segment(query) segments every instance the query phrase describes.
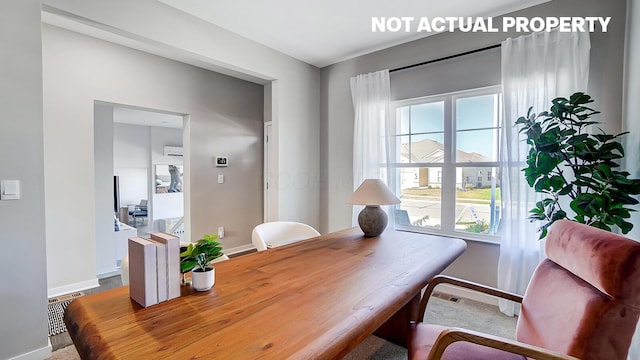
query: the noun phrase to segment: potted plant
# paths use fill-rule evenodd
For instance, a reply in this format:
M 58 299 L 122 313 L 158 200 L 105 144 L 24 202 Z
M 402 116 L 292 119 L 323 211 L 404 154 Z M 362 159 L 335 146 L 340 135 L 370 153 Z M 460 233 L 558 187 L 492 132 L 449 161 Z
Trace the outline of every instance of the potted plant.
M 192 285 L 196 291 L 205 291 L 210 289 L 215 283 L 215 269 L 210 264 L 211 261 L 223 255 L 222 251 L 222 247 L 220 243 L 216 241 L 218 235 L 205 235 L 196 244 L 190 243 L 185 250 L 180 255 L 181 259 L 180 264 L 182 274 L 192 271 Z
M 640 194 L 640 179 L 629 179 L 629 172 L 616 170 L 620 167 L 618 160 L 624 158 L 624 149 L 621 143 L 615 140 L 625 134 L 610 135 L 599 129 L 590 128 L 599 123 L 589 119 L 599 112 L 585 106 L 593 101 L 589 95 L 579 92 L 571 95 L 569 99 L 557 98 L 553 100 L 550 110 L 536 115 L 530 107 L 526 117 L 520 117 L 515 124 L 522 127 L 520 132 L 526 134 L 526 142 L 531 146 L 524 171 L 526 180 L 535 191 L 544 194 L 544 199 L 536 203 L 536 207 L 530 210 L 530 221 L 540 220 L 544 222 L 540 229 L 540 240 L 546 236 L 548 227 L 556 220 L 570 217 L 566 211 L 573 211 L 573 220 L 582 223 L 609 231 L 616 225 L 625 235 L 634 227 L 627 220 L 633 210 L 627 206 L 639 203 L 632 195 Z

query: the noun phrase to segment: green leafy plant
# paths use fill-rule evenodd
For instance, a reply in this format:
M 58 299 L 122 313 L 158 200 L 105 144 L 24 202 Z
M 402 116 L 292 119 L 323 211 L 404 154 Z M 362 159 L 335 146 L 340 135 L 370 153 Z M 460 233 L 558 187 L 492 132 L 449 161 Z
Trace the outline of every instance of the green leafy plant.
M 468 224 L 464 231 L 474 233 L 484 233 L 489 229 L 489 225 L 484 219 L 478 222 L 473 222 L 472 224 Z
M 204 271 L 209 265 L 210 261 L 207 261 L 207 257 L 206 257 L 205 253 L 201 253 L 196 256 L 196 260 L 198 264 L 199 270 Z M 194 270 L 197 271 L 198 269 Z
M 198 265 L 204 271 L 208 266 L 211 261 L 223 255 L 222 251 L 222 247 L 220 243 L 215 240 L 219 237 L 216 235 L 204 235 L 202 239 L 195 243 L 190 243 L 185 251 L 180 254 L 181 261 L 180 262 L 180 269 L 183 274 L 192 270 Z
M 634 226 L 627 220 L 633 210 L 627 206 L 639 203 L 632 195 L 640 194 L 640 179 L 628 179 L 630 173 L 618 170 L 618 160 L 624 158 L 624 150 L 622 144 L 616 140 L 625 134 L 610 135 L 599 129 L 590 131 L 598 122 L 590 120 L 591 116 L 600 113 L 586 106 L 593 101 L 589 95 L 579 92 L 572 95 L 568 98 L 555 98 L 550 109 L 536 115 L 530 107 L 526 117 L 519 117 L 515 124 L 522 127 L 520 132 L 526 134 L 526 141 L 531 147 L 527 157 L 527 167 L 523 169 L 528 184 L 537 192 L 544 194 L 544 199 L 536 203 L 536 207 L 530 210 L 529 220 L 545 221 L 540 228 L 540 240 L 546 236 L 548 227 L 556 220 L 568 218 L 567 210 L 563 209 L 561 199 L 570 200 L 569 205 L 574 214 L 572 220 L 609 231 L 616 225 L 626 235 Z

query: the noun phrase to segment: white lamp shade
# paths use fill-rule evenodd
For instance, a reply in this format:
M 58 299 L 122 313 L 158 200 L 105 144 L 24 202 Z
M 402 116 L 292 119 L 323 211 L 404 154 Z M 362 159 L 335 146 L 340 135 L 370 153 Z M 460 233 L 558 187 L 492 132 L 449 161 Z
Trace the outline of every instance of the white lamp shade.
M 358 205 L 383 205 L 398 204 L 401 202 L 396 195 L 392 193 L 384 183 L 379 179 L 365 179 L 363 183 L 356 190 L 347 201 L 349 204 Z

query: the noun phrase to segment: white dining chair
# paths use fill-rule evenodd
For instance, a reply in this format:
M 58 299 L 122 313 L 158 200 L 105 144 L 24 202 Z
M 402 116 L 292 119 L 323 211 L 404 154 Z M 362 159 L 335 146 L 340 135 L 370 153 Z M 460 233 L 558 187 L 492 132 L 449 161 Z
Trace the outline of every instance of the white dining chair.
M 258 225 L 252 230 L 252 242 L 258 251 L 263 251 L 272 248 L 289 244 L 321 235 L 320 233 L 312 227 L 304 223 L 285 221 L 275 221 L 273 222 L 269 222 Z

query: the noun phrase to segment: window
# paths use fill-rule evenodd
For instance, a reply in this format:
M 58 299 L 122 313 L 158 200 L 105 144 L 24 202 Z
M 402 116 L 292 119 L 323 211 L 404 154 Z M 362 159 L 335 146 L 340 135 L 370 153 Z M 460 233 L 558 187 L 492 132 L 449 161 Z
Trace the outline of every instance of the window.
M 500 216 L 500 189 L 498 169 L 498 154 L 500 134 L 501 98 L 500 86 L 394 102 L 395 132 L 392 136 L 391 168 L 396 177 L 396 194 L 402 201 L 395 209 L 409 216 L 409 222 L 397 223 L 397 227 L 425 232 L 455 235 L 466 233 L 467 238 L 486 238 L 495 235 Z

